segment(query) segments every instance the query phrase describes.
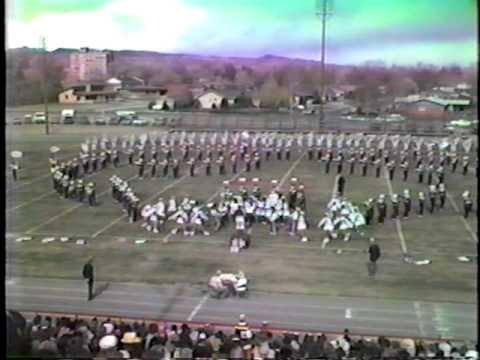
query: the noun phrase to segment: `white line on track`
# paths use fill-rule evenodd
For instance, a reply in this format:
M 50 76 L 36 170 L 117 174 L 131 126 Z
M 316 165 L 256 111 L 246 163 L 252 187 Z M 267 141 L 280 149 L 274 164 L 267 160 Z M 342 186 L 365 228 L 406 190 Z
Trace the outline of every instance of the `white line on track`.
M 26 234 L 30 234 L 36 230 L 52 222 L 81 207 L 86 204 L 82 203 L 81 203 L 79 204 L 67 209 L 64 211 L 50 218 L 46 221 L 36 226 L 25 232 Z M 97 195 L 100 197 L 104 195 L 110 191 L 110 189 L 109 188 Z M 137 175 L 131 177 L 126 180 L 127 181 L 131 180 L 137 177 Z
M 335 195 L 337 191 L 338 179 L 339 181 L 340 174 L 337 174 L 334 181 L 334 184 L 331 196 L 332 200 Z
M 417 301 L 415 301 L 414 304 L 415 312 L 417 319 L 421 336 L 424 337 L 425 335 L 425 331 L 420 307 L 420 303 Z
M 408 253 L 407 247 L 402 228 L 400 219 L 396 218 L 395 221 L 397 232 L 399 236 L 401 244 L 401 248 L 403 253 L 406 254 Z M 384 173 L 388 188 L 390 197 L 392 197 L 393 193 L 393 189 L 390 181 L 389 176 L 387 169 L 384 169 Z
M 189 316 L 188 315 L 187 321 L 192 321 L 193 319 L 201 308 L 206 302 L 208 300 L 209 296 L 207 293 L 206 295 L 202 297 L 200 301 L 197 305 L 192 311 Z
M 175 186 L 184 180 L 189 176 L 188 175 L 183 176 L 172 183 L 166 186 L 160 191 L 156 193 L 144 201 L 147 203 L 153 199 L 164 193 L 166 191 Z M 94 233 L 91 237 L 91 238 L 95 238 L 100 234 L 104 232 L 108 229 L 110 228 L 124 218 L 125 218 L 125 215 L 121 215 L 110 223 L 101 229 Z
M 477 234 L 473 231 L 470 225 L 466 219 L 465 219 L 460 210 L 454 199 L 451 195 L 451 194 L 447 192 L 446 194 L 449 201 L 455 210 L 459 215 L 466 229 L 470 234 L 471 235 L 473 240 L 478 243 L 478 238 Z

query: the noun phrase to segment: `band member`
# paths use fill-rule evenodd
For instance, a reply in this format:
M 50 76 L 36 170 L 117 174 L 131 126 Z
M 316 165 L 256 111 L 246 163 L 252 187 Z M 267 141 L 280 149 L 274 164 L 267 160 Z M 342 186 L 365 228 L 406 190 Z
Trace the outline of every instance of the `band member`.
M 313 160 L 313 152 L 314 154 L 313 146 L 310 146 L 308 149 L 308 153 L 307 151 L 308 156 L 308 160 Z
M 446 197 L 446 191 L 445 184 L 442 182 L 441 181 L 438 185 L 438 191 L 440 203 L 439 208 L 442 209 L 444 208 Z
M 251 160 L 249 155 L 247 153 L 245 156 L 245 170 L 246 172 L 250 172 L 251 170 Z
M 195 160 L 196 159 L 192 158 L 186 163 L 189 165 L 189 171 L 190 177 L 194 177 L 195 175 Z
M 205 166 L 205 172 L 206 176 L 210 176 L 211 174 L 211 159 L 207 157 L 203 162 L 204 162 Z
M 398 195 L 396 194 L 392 194 L 392 199 L 391 197 L 392 205 L 392 213 L 391 218 L 394 219 L 398 219 L 399 215 L 399 202 Z
M 367 159 L 365 157 L 361 157 L 363 158 L 360 158 L 360 163 L 362 166 L 362 176 L 365 177 L 367 175 L 368 165 Z
M 365 217 L 366 225 L 371 225 L 374 217 L 374 202 L 372 198 L 370 198 L 364 203 L 365 205 Z
M 98 161 L 96 153 L 92 153 L 91 158 L 90 156 L 91 170 L 92 172 L 96 172 L 97 170 Z
M 218 167 L 220 176 L 224 176 L 225 174 L 225 162 L 223 157 L 221 155 L 216 162 L 217 162 Z
M 401 164 L 400 166 L 401 166 L 403 173 L 403 180 L 404 182 L 407 181 L 408 177 L 409 167 L 408 161 L 404 160 Z
M 432 185 L 433 177 L 434 168 L 433 165 L 429 165 L 427 169 L 427 183 L 429 186 Z
M 168 176 L 169 164 L 169 160 L 167 159 L 163 159 L 160 164 L 162 168 L 162 175 L 163 177 L 167 177 Z
M 106 154 L 105 152 L 101 152 L 100 157 L 100 167 L 102 170 L 106 168 L 107 159 Z
M 388 162 L 386 166 L 389 174 L 389 179 L 392 180 L 394 179 L 395 169 L 395 164 L 393 160 L 389 162 Z
M 329 174 L 331 162 L 330 158 L 326 157 L 327 158 L 322 159 L 322 161 L 325 161 L 325 173 L 328 174 Z
M 18 177 L 17 178 L 17 173 L 19 168 L 17 164 L 16 163 L 12 161 L 10 165 L 10 168 L 12 172 L 12 176 L 14 181 L 17 181 Z
M 404 209 L 403 217 L 404 219 L 408 219 L 408 216 L 411 209 L 411 201 L 410 194 L 408 189 L 405 189 L 402 197 L 403 201 Z
M 88 198 L 88 202 L 90 206 L 95 206 L 96 204 L 96 194 L 95 183 L 91 182 L 86 186 L 85 190 Z
M 77 182 L 76 186 L 76 190 L 77 198 L 79 202 L 83 202 L 85 194 L 85 189 L 84 184 L 82 179 L 78 179 Z
M 464 218 L 468 218 L 470 213 L 472 210 L 473 203 L 470 197 L 470 193 L 469 191 L 465 191 L 462 195 L 464 203 Z
M 378 158 L 374 161 L 375 169 L 376 178 L 379 178 L 381 174 L 382 164 L 381 160 Z
M 145 166 L 144 159 L 140 157 L 136 164 L 138 167 L 138 175 L 139 179 L 143 179 L 144 169 Z
M 378 223 L 384 223 L 384 221 L 386 217 L 387 207 L 385 201 L 385 196 L 384 194 L 380 194 L 378 199 L 377 202 L 378 219 Z
M 155 158 L 152 158 L 149 163 L 150 167 L 151 167 L 150 176 L 151 178 L 155 178 L 156 175 L 157 161 Z
M 437 191 L 436 186 L 432 184 L 432 185 L 429 186 L 429 194 L 430 206 L 429 211 L 431 214 L 433 213 L 436 206 L 436 201 Z
M 112 155 L 112 162 L 114 167 L 117 168 L 119 165 L 119 154 L 117 150 L 113 150 Z
M 350 170 L 349 174 L 352 175 L 354 174 L 355 165 L 356 161 L 356 159 L 354 155 L 352 155 L 348 161 L 350 165 Z
M 421 163 L 417 165 L 416 171 L 418 175 L 418 183 L 423 183 L 424 175 L 424 165 L 420 162 Z
M 237 174 L 237 159 L 235 154 L 231 156 L 231 162 L 232 172 L 233 174 Z
M 451 161 L 451 172 L 454 173 L 456 172 L 456 170 L 458 163 L 458 157 L 454 154 Z
M 175 179 L 178 178 L 179 174 L 179 167 L 180 165 L 178 160 L 174 158 L 172 166 L 173 175 Z
M 419 217 L 423 217 L 424 209 L 424 207 L 425 197 L 423 192 L 419 192 L 418 197 L 418 213 Z
M 464 156 L 462 165 L 463 169 L 462 172 L 463 176 L 467 175 L 468 171 L 468 169 L 470 161 L 468 156 Z
M 255 166 L 255 170 L 260 170 L 261 166 L 261 158 L 259 154 L 260 153 L 255 152 L 254 158 Z

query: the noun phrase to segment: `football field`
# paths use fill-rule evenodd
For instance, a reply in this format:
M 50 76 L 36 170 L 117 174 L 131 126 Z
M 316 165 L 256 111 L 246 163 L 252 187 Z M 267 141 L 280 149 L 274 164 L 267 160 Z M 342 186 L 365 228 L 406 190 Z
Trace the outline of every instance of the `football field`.
M 143 134 L 151 128 L 56 126 L 49 137 L 44 135 L 42 126 L 7 127 L 7 151 L 19 150 L 24 153 L 18 180 L 15 184 L 7 170 L 6 184 L 7 276 L 38 278 L 79 279 L 84 262 L 90 256 L 95 256 L 96 276 L 103 281 L 127 283 L 178 284 L 203 285 L 218 268 L 228 273 L 243 270 L 251 282 L 251 290 L 255 292 L 368 298 L 467 303 L 472 304 L 476 302 L 477 258 L 477 218 L 476 214 L 477 178 L 473 172 L 466 176 L 446 170 L 446 184 L 449 195 L 444 209 L 420 218 L 416 216 L 417 191 L 428 192 L 426 184 L 417 184 L 413 169 L 407 182 L 402 182 L 399 169 L 391 182 L 384 176 L 375 179 L 371 165 L 367 177 L 361 177 L 358 164 L 354 176 L 346 175 L 345 197 L 356 204 L 381 194 L 400 193 L 408 187 L 412 195 L 414 211 L 409 218 L 398 223 L 388 218 L 385 224 L 375 223 L 366 229 L 363 237 L 356 233 L 348 243 L 339 238 L 322 249 L 323 232 L 316 228 L 335 189 L 336 166 L 326 175 L 323 163 L 308 160 L 303 150 L 295 150 L 290 161 L 262 161 L 262 170 L 233 175 L 227 165 L 227 176 L 218 176 L 214 166 L 212 176 L 206 177 L 201 167 L 195 177 L 188 176 L 186 164 L 181 167 L 179 178 L 137 178 L 137 167 L 127 165 L 124 156 L 118 169 L 110 167 L 88 177 L 96 183 L 98 206 L 93 207 L 60 197 L 53 191 L 48 162 L 50 145 L 61 147 L 60 157 L 70 159 L 79 155 L 81 142 L 91 136 Z M 272 179 L 279 180 L 282 190 L 288 191 L 290 178 L 295 177 L 305 185 L 310 242 L 304 243 L 288 236 L 286 229 L 281 229 L 278 236 L 270 236 L 266 225 L 254 224 L 251 248 L 238 254 L 231 254 L 228 247 L 232 226 L 208 236 L 185 237 L 181 234 L 170 235 L 173 223 L 167 223 L 167 232 L 154 234 L 141 227 L 141 221 L 130 225 L 119 204 L 111 198 L 109 178 L 115 174 L 127 180 L 144 205 L 174 195 L 179 199 L 186 195 L 201 202 L 217 200 L 224 180 L 237 181 L 239 177 L 259 177 L 263 192 L 270 191 Z M 369 236 L 375 236 L 382 252 L 375 281 L 368 277 L 366 267 Z M 474 211 L 466 221 L 462 216 L 463 202 L 461 193 L 469 189 L 474 200 Z M 407 264 L 402 258 L 406 252 L 418 260 L 427 259 L 433 261 L 427 265 Z M 458 256 L 471 256 L 472 262 L 459 262 Z M 30 236 L 32 240 L 21 242 L 15 241 L 22 236 Z M 55 241 L 47 243 L 40 242 L 45 237 L 55 237 Z M 76 239 L 85 239 L 87 245 L 76 245 Z M 138 239 L 146 239 L 145 244 L 134 244 Z M 69 237 L 69 241 L 61 242 L 59 237 Z

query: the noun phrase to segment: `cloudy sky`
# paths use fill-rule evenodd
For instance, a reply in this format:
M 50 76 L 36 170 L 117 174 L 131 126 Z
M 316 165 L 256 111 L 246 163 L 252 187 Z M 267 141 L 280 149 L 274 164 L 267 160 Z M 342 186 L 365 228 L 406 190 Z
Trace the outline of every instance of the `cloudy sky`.
M 38 47 L 42 35 L 46 37 L 49 51 L 59 47 L 76 48 L 87 46 L 92 48 L 117 50 L 125 49 L 217 55 L 255 57 L 267 54 L 312 59 L 319 59 L 321 24 L 315 13 L 315 0 L 7 0 L 7 46 L 11 48 L 25 46 Z M 435 64 L 456 64 L 467 65 L 478 60 L 476 0 L 330 0 L 329 9 L 332 13 L 327 24 L 327 62 L 341 64 L 355 64 L 370 60 L 381 60 L 388 64 L 415 64 L 419 62 Z

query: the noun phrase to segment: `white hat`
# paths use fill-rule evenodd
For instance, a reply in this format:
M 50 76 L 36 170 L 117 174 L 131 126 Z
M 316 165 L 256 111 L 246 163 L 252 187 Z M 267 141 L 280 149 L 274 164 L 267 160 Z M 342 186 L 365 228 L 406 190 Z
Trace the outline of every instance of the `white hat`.
M 205 340 L 207 337 L 205 333 L 203 331 L 201 334 L 200 332 L 198 339 L 201 340 Z
M 118 340 L 116 336 L 112 335 L 106 335 L 100 339 L 99 345 L 100 349 L 105 350 L 113 348 L 118 344 Z
M 114 325 L 110 323 L 106 323 L 104 324 L 103 325 L 105 329 L 106 333 L 106 334 L 110 334 L 112 333 L 114 329 Z
M 274 180 L 271 181 L 272 184 L 277 184 L 278 182 L 278 181 L 274 179 Z
M 240 314 L 239 319 L 241 320 L 245 320 L 245 314 Z
M 123 337 L 121 340 L 121 342 L 125 344 L 130 344 L 139 343 L 143 340 L 140 337 L 139 338 L 135 332 L 127 332 L 125 333 L 124 333 Z

